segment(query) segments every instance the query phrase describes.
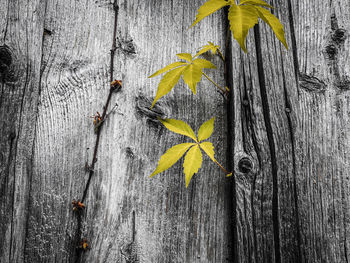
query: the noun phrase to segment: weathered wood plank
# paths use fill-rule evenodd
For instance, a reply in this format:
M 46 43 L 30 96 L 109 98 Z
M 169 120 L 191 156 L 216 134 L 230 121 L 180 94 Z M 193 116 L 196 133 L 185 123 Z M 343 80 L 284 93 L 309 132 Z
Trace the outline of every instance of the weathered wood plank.
M 25 240 L 28 210 L 28 202 L 31 186 L 33 151 L 37 106 L 40 90 L 40 72 L 43 28 L 45 5 L 44 1 L 32 1 L 28 2 L 20 1 L 0 1 L 0 86 L 1 87 L 0 104 L 0 209 L 0 262 L 23 262 L 23 252 L 25 245 Z
M 85 163 L 91 161 L 95 137 L 91 116 L 98 111 L 102 113 L 102 106 L 107 96 L 109 89 L 109 51 L 111 47 L 112 39 L 114 15 L 112 5 L 102 1 L 47 1 L 45 27 L 49 33 L 44 38 L 42 84 L 36 136 L 33 184 L 30 205 L 29 225 L 26 243 L 26 260 L 30 262 L 39 261 L 52 261 L 65 262 L 74 261 L 76 247 L 80 238 L 78 231 L 77 218 L 73 212 L 71 204 L 73 199 L 81 199 L 88 176 L 85 170 Z M 99 158 L 103 159 L 109 157 L 103 154 L 104 146 L 102 146 Z M 100 177 L 96 173 L 96 180 Z M 85 224 L 92 224 L 88 220 Z
M 350 5 L 348 1 L 310 1 L 307 6 L 303 3 L 294 4 L 295 21 L 302 21 L 294 24 L 296 31 L 295 37 L 298 48 L 298 60 L 300 76 L 300 87 L 298 129 L 296 138 L 298 175 L 298 191 L 301 217 L 302 249 L 306 261 L 315 262 L 347 262 L 349 257 L 349 158 L 347 154 L 350 148 L 348 131 L 350 127 L 349 112 L 349 84 L 350 72 L 349 63 L 350 43 L 348 37 L 350 17 L 349 15 Z
M 92 241 L 99 249 L 93 250 L 86 254 L 85 260 L 90 261 L 98 257 L 107 261 L 124 260 L 129 263 L 136 259 L 142 262 L 225 262 L 228 253 L 226 232 L 227 216 L 224 187 L 225 179 L 221 171 L 206 158 L 200 176 L 195 176 L 188 190 L 184 186 L 184 177 L 180 163 L 169 171 L 150 180 L 146 177 L 152 172 L 161 154 L 168 148 L 175 144 L 187 140 L 165 130 L 154 118 L 158 115 L 147 110 L 155 93 L 159 79 L 147 80 L 146 76 L 176 59 L 175 53 L 194 51 L 209 40 L 223 44 L 220 16 L 215 16 L 198 28 L 187 30 L 201 1 L 151 1 L 147 2 L 131 1 L 120 1 L 120 38 L 123 42 L 132 41 L 136 54 L 119 50 L 116 60 L 117 75 L 124 76 L 124 89 L 118 100 L 121 115 L 115 117 L 103 132 L 113 135 L 115 139 L 104 138 L 102 145 L 112 144 L 106 153 L 109 158 L 102 160 L 99 166 L 102 176 L 104 168 L 109 176 L 103 176 L 93 184 L 87 202 L 94 203 L 96 199 L 106 205 L 97 211 L 88 211 L 87 220 L 94 223 L 85 231 L 92 237 Z M 214 142 L 217 146 L 219 160 L 225 160 L 225 110 L 222 98 L 209 83 L 204 81 L 198 88 L 198 96 L 193 96 L 190 91 L 181 84 L 168 96 L 161 100 L 155 110 L 162 116 L 183 119 L 198 129 L 200 124 L 213 116 L 217 116 L 216 124 L 217 132 L 214 136 Z M 219 81 L 223 82 L 223 75 L 209 74 Z M 220 60 L 216 58 L 215 63 L 220 65 Z M 136 215 L 133 223 L 133 211 Z M 192 108 L 187 105 L 197 105 Z
M 286 27 L 287 36 L 291 51 L 287 52 L 283 49 L 267 27 L 262 25 L 248 41 L 250 49 L 247 56 L 237 53 L 233 56 L 243 58 L 234 64 L 234 81 L 237 85 L 235 96 L 235 132 L 235 164 L 237 176 L 237 206 L 240 262 L 346 262 L 348 257 L 348 178 L 349 158 L 345 155 L 349 150 L 349 140 L 345 131 L 349 128 L 347 79 L 349 79 L 349 43 L 346 39 L 349 21 L 348 12 L 348 4 L 341 1 L 311 1 L 303 3 L 274 1 L 275 12 Z M 244 156 L 251 160 L 253 169 L 240 176 L 238 164 Z M 339 26 L 331 26 L 335 22 L 334 14 L 343 23 Z M 341 40 L 334 36 L 340 36 Z

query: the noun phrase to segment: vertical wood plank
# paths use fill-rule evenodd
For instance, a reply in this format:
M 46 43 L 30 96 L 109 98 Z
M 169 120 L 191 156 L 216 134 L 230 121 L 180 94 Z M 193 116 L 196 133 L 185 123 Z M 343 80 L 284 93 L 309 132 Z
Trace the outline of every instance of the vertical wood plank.
M 119 49 L 116 60 L 116 74 L 123 77 L 124 88 L 118 101 L 120 114 L 116 114 L 104 131 L 113 138 L 103 138 L 101 149 L 105 149 L 107 158 L 100 161 L 99 168 L 101 178 L 94 181 L 88 197 L 88 203 L 100 202 L 102 206 L 88 212 L 87 221 L 94 222 L 86 228 L 87 234 L 93 238 L 92 242 L 98 249 L 91 250 L 84 256 L 84 260 L 88 261 L 98 257 L 108 261 L 124 260 L 129 263 L 136 259 L 142 262 L 224 262 L 228 254 L 226 229 L 228 224 L 224 190 L 225 176 L 208 158 L 204 157 L 204 162 L 199 174 L 194 177 L 188 189 L 185 188 L 183 170 L 181 162 L 168 171 L 153 178 L 148 179 L 161 155 L 170 147 L 188 140 L 183 137 L 170 133 L 157 121 L 156 116 L 182 119 L 197 130 L 202 123 L 216 115 L 216 132 L 212 139 L 216 147 L 218 160 L 225 161 L 225 106 L 222 98 L 211 84 L 205 80 L 198 86 L 198 95 L 194 97 L 182 82 L 167 96 L 160 100 L 153 111 L 149 110 L 160 78 L 148 80 L 147 76 L 162 67 L 176 60 L 175 53 L 186 52 L 193 53 L 210 39 L 223 46 L 221 17 L 217 15 L 193 29 L 187 30 L 201 1 L 120 1 L 120 19 L 118 35 L 125 47 L 133 45 L 135 52 Z M 223 75 L 209 71 L 209 75 L 219 82 L 223 82 Z M 222 70 L 221 59 L 215 58 L 213 62 Z
M 40 71 L 42 47 L 43 25 L 45 14 L 45 3 L 41 1 L 1 1 L 0 6 L 0 90 L 0 172 L 0 262 L 23 262 L 28 211 L 28 202 L 30 194 L 31 185 L 33 153 L 33 146 L 35 138 L 35 126 L 37 115 L 37 107 L 40 90 Z
M 297 4 L 292 2 L 292 11 L 296 18 L 294 23 L 295 31 L 295 40 L 298 47 L 299 81 L 300 88 L 298 122 L 298 133 L 296 137 L 297 150 L 298 178 L 302 236 L 305 261 L 314 262 L 347 262 L 349 257 L 349 203 L 348 198 L 349 180 L 348 176 L 349 166 L 349 137 L 346 131 L 350 129 L 349 114 L 349 61 L 350 43 L 348 38 L 350 15 L 349 17 L 350 4 L 346 1 L 313 1 Z

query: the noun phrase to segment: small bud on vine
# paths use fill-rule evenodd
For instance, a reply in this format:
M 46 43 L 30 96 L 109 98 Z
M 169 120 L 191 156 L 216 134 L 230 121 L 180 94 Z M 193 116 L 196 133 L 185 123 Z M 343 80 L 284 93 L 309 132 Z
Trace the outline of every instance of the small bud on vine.
M 78 211 L 82 211 L 85 207 L 85 205 L 81 202 L 78 200 L 79 201 L 73 200 L 72 203 L 73 207 L 72 210 L 78 212 Z

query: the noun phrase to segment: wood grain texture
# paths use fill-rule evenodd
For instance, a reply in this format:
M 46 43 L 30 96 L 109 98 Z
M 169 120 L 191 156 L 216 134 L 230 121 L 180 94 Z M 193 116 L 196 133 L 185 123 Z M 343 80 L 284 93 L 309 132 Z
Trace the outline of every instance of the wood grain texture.
M 115 15 L 113 4 L 108 0 L 46 1 L 5 1 L 0 2 L 0 136 L 0 244 L 0 262 L 302 262 L 348 262 L 349 254 L 349 141 L 350 44 L 349 40 L 350 4 L 343 0 L 269 1 L 275 8 L 273 12 L 285 26 L 289 52 L 281 45 L 268 27 L 262 23 L 251 31 L 247 40 L 248 54 L 243 53 L 235 41 L 229 42 L 226 51 L 231 53 L 232 65 L 228 67 L 227 80 L 232 87 L 232 97 L 228 103 L 207 80 L 203 80 L 195 97 L 182 82 L 156 104 L 154 110 L 149 109 L 160 78 L 147 79 L 151 73 L 176 60 L 175 53 L 186 52 L 193 53 L 210 40 L 225 48 L 227 24 L 223 10 L 209 17 L 188 31 L 198 8 L 204 1 L 172 0 L 129 1 L 118 0 L 117 46 L 114 64 L 114 77 L 123 81 L 122 91 L 113 94 L 110 109 L 115 108 L 103 124 L 94 175 L 87 190 L 86 205 L 80 223 L 72 210 L 71 201 L 82 197 L 88 178 L 84 165 L 91 162 L 96 137 L 90 116 L 102 109 L 109 91 L 110 61 Z M 162 127 L 157 117 L 177 118 L 187 122 L 197 131 L 200 124 L 216 115 L 215 132 L 212 137 L 218 161 L 234 169 L 235 178 L 227 179 L 219 168 L 207 158 L 186 190 L 181 161 L 167 172 L 148 179 L 161 155 L 173 145 L 187 141 L 185 137 L 174 134 Z M 221 84 L 225 83 L 222 62 L 218 57 L 205 56 L 220 68 L 217 72 L 208 70 L 208 75 Z M 75 247 L 83 237 L 87 239 L 90 249 L 80 254 Z M 233 146 L 228 149 L 227 139 Z
M 28 205 L 31 192 L 31 179 L 33 175 L 33 151 L 37 114 L 38 102 L 40 91 L 40 74 L 42 47 L 42 41 L 45 5 L 44 1 L 32 1 L 28 2 L 20 1 L 1 1 L 0 6 L 1 13 L 0 18 L 0 97 L 0 114 L 1 118 L 0 125 L 0 232 L 1 239 L 0 252 L 0 262 L 23 262 L 23 252 L 26 245 L 25 239 L 28 214 Z
M 251 171 L 242 175 L 237 174 L 237 212 L 240 262 L 348 262 L 348 177 L 349 157 L 345 155 L 349 150 L 349 139 L 345 131 L 349 129 L 348 100 L 349 57 L 348 26 L 348 4 L 341 1 L 310 1 L 303 3 L 292 1 L 273 1 L 275 13 L 286 27 L 287 39 L 291 50 L 287 53 L 266 25 L 258 26 L 248 40 L 249 51 L 247 56 L 239 54 L 237 46 L 232 47 L 242 59 L 235 62 L 233 72 L 239 72 L 234 75 L 236 108 L 235 113 L 235 129 L 235 167 L 239 172 L 239 162 L 244 156 L 251 160 Z

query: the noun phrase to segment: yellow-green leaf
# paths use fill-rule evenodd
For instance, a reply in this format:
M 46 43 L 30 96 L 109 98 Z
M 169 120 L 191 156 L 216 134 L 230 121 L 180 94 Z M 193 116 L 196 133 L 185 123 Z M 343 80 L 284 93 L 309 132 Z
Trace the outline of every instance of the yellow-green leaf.
M 163 77 L 158 86 L 157 93 L 155 98 L 152 104 L 151 108 L 155 105 L 156 101 L 160 99 L 163 96 L 170 92 L 179 80 L 182 74 L 185 69 L 185 67 L 181 67 L 172 70 L 166 73 Z
M 200 148 L 203 149 L 206 154 L 216 163 L 217 163 L 216 159 L 214 157 L 215 153 L 214 151 L 214 147 L 212 143 L 210 142 L 204 142 L 200 143 Z
M 152 173 L 150 177 L 151 177 L 168 169 L 176 163 L 185 153 L 191 146 L 196 145 L 193 143 L 182 143 L 184 144 L 179 144 L 174 146 L 166 151 L 166 153 L 162 155 L 158 163 L 156 170 Z
M 212 135 L 214 127 L 214 123 L 215 117 L 214 117 L 202 124 L 198 132 L 198 141 L 200 142 L 207 139 Z
M 230 4 L 229 3 L 229 2 L 225 0 L 210 0 L 206 2 L 198 9 L 198 12 L 195 20 L 191 26 L 192 27 L 202 20 L 204 18 L 215 12 L 223 7 Z
M 271 27 L 277 37 L 288 50 L 288 46 L 285 38 L 285 34 L 283 26 L 280 22 L 277 17 L 276 17 L 267 10 L 264 8 L 257 6 L 255 7 L 259 15 L 259 17 Z
M 212 42 L 208 41 L 209 44 L 202 47 L 202 49 L 194 56 L 196 57 L 201 55 L 202 54 L 203 54 L 208 51 L 211 50 L 214 55 L 215 55 L 217 51 L 219 48 L 219 46 L 218 45 L 214 45 Z
M 148 77 L 148 78 L 152 78 L 165 72 L 180 66 L 188 65 L 187 64 L 186 62 L 176 62 L 171 64 L 170 64 L 163 68 L 155 72 L 155 73 Z
M 197 173 L 202 164 L 202 154 L 200 149 L 198 145 L 195 145 L 188 151 L 185 157 L 183 165 L 184 169 L 185 176 L 186 188 L 187 188 L 189 184 L 191 179 L 195 173 Z
M 232 173 L 230 173 L 225 176 L 227 177 L 231 177 L 232 175 Z
M 192 55 L 188 53 L 180 53 L 176 55 L 181 59 L 183 59 L 189 62 L 193 61 L 192 60 Z
M 237 5 L 233 3 L 230 8 L 229 11 L 228 17 L 230 21 L 230 27 L 234 37 L 238 42 L 244 52 L 248 52 L 247 51 L 245 44 L 245 40 L 247 36 L 249 29 L 253 27 L 254 25 L 258 23 L 258 14 L 255 6 L 247 5 L 237 6 Z
M 202 71 L 200 67 L 194 64 L 189 64 L 191 65 L 188 65 L 183 73 L 183 79 L 185 82 L 189 87 L 194 94 L 196 94 L 196 87 L 198 82 L 200 82 L 202 74 Z
M 197 139 L 195 134 L 191 127 L 186 123 L 184 121 L 172 119 L 159 119 L 164 126 L 171 131 L 172 131 L 179 134 L 187 136 L 193 139 L 193 140 L 197 142 Z
M 200 67 L 201 68 L 216 68 L 216 66 L 209 61 L 204 59 L 195 59 L 194 61 L 193 59 L 193 64 L 194 64 Z
M 261 0 L 244 0 L 240 1 L 239 5 L 249 4 L 254 5 L 264 6 L 269 8 L 273 8 L 272 6 Z

